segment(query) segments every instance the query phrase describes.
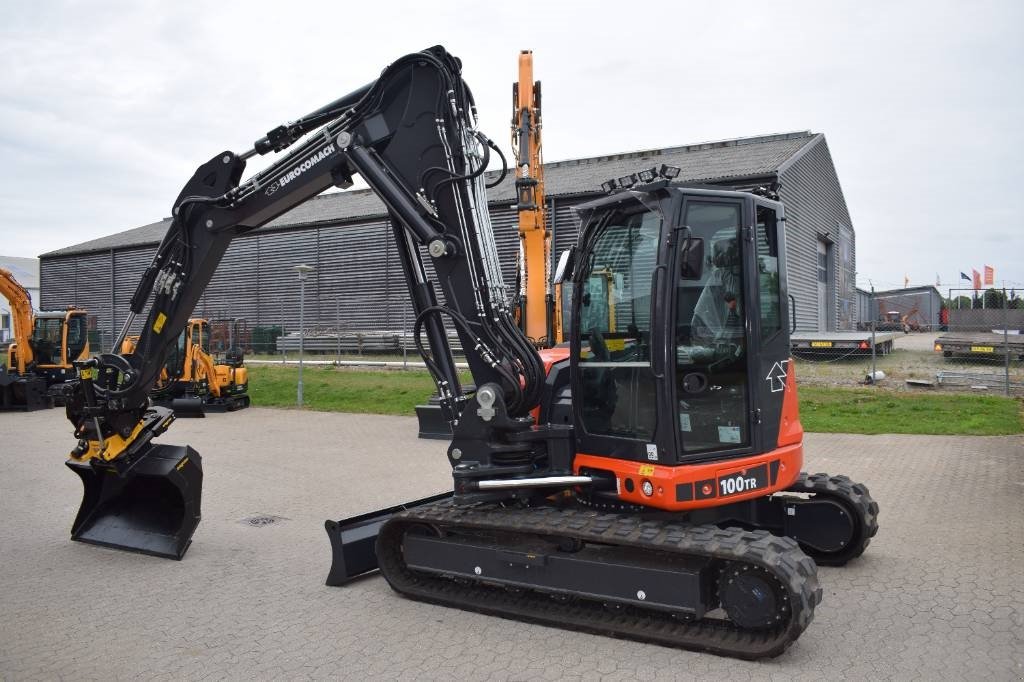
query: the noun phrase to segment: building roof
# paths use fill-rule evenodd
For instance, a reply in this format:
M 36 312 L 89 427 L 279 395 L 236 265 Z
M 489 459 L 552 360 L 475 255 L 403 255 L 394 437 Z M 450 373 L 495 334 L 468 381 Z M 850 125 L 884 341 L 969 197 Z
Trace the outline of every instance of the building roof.
M 902 295 L 924 293 L 934 293 L 939 296 L 943 294 L 933 285 L 924 285 L 922 286 L 914 286 L 890 290 L 878 291 L 874 293 L 874 298 L 883 298 L 894 297 Z M 867 292 L 870 296 L 870 292 Z
M 26 289 L 39 289 L 40 285 L 40 269 L 39 260 L 35 258 L 4 256 L 0 255 L 0 267 L 8 270 L 12 273 L 19 284 Z
M 807 131 L 802 131 L 613 154 L 545 163 L 545 190 L 548 197 L 568 197 L 599 193 L 601 183 L 647 167 L 667 164 L 681 169 L 678 180 L 693 182 L 718 182 L 768 176 L 774 173 L 788 160 L 823 136 Z M 384 205 L 370 189 L 322 194 L 296 207 L 264 226 L 261 230 L 339 223 L 385 215 Z M 160 221 L 104 237 L 45 253 L 41 258 L 156 244 L 161 240 L 170 224 L 170 217 Z M 511 171 L 502 183 L 488 192 L 492 205 L 515 202 L 514 178 Z M 498 172 L 489 172 L 490 182 L 497 178 Z

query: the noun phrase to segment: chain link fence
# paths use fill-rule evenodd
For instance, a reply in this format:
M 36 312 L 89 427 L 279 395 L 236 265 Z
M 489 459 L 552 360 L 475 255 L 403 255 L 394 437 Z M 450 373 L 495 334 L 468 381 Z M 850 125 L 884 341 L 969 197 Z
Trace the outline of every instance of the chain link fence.
M 861 325 L 860 330 L 820 336 L 836 339 L 846 335 L 850 340 L 841 347 L 834 340 L 830 348 L 827 341 L 794 349 L 798 381 L 805 384 L 833 386 L 877 385 L 900 390 L 986 393 L 1024 396 L 1024 301 L 1012 291 L 990 289 L 984 292 L 950 290 L 951 296 L 944 301 L 938 323 L 929 323 L 919 317 L 893 311 Z
M 851 386 L 876 385 L 894 390 L 939 391 L 1024 395 L 1024 302 L 1013 292 L 990 290 L 986 292 L 949 292 L 938 325 L 907 313 L 895 314 L 893 302 L 885 302 L 885 314 L 858 325 L 859 330 L 819 335 L 801 332 L 793 335 L 798 384 L 826 386 Z M 244 349 L 247 362 L 298 362 L 301 344 L 304 362 L 328 364 L 361 364 L 405 368 L 422 367 L 413 337 L 414 316 L 409 302 L 388 300 L 389 309 L 376 316 L 397 322 L 391 330 L 358 323 L 367 316 L 358 303 L 339 297 L 314 305 L 310 299 L 300 317 L 297 297 L 265 301 L 256 320 L 237 316 L 229 309 L 205 309 L 205 317 L 211 322 L 210 345 L 215 355 L 235 346 Z M 94 352 L 109 352 L 114 339 L 110 330 L 90 329 L 90 345 Z M 458 362 L 465 362 L 457 337 L 451 332 L 448 338 Z

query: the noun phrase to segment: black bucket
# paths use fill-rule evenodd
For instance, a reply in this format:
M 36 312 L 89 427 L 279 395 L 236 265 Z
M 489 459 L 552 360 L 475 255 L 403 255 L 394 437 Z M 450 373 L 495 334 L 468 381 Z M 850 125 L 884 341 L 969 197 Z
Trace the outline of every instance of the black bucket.
M 123 476 L 110 469 L 70 460 L 65 463 L 82 479 L 84 488 L 82 504 L 74 522 L 71 536 L 73 540 L 180 560 L 187 550 L 200 519 L 202 476 L 201 457 L 189 446 L 154 445 Z

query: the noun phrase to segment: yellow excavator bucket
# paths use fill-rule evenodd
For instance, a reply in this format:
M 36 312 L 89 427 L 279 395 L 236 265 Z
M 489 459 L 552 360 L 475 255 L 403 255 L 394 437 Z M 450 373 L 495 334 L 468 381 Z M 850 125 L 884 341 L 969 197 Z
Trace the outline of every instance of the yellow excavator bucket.
M 187 550 L 200 519 L 202 476 L 201 457 L 189 446 L 155 445 L 135 460 L 130 469 L 122 472 L 104 465 L 71 459 L 65 462 L 83 481 L 83 500 L 72 527 L 72 540 L 180 560 Z

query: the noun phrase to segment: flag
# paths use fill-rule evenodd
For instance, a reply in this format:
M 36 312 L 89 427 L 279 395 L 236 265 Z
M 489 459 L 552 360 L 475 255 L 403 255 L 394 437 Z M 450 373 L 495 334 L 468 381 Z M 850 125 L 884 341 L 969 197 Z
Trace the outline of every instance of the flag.
M 973 286 L 974 290 L 980 290 L 982 285 L 981 284 L 981 274 L 976 270 L 972 268 L 973 282 Z
M 994 270 L 991 266 L 985 265 L 984 268 L 984 285 L 994 285 Z
M 960 278 L 969 282 L 971 281 L 971 277 L 969 276 L 965 273 L 961 271 L 960 274 Z

